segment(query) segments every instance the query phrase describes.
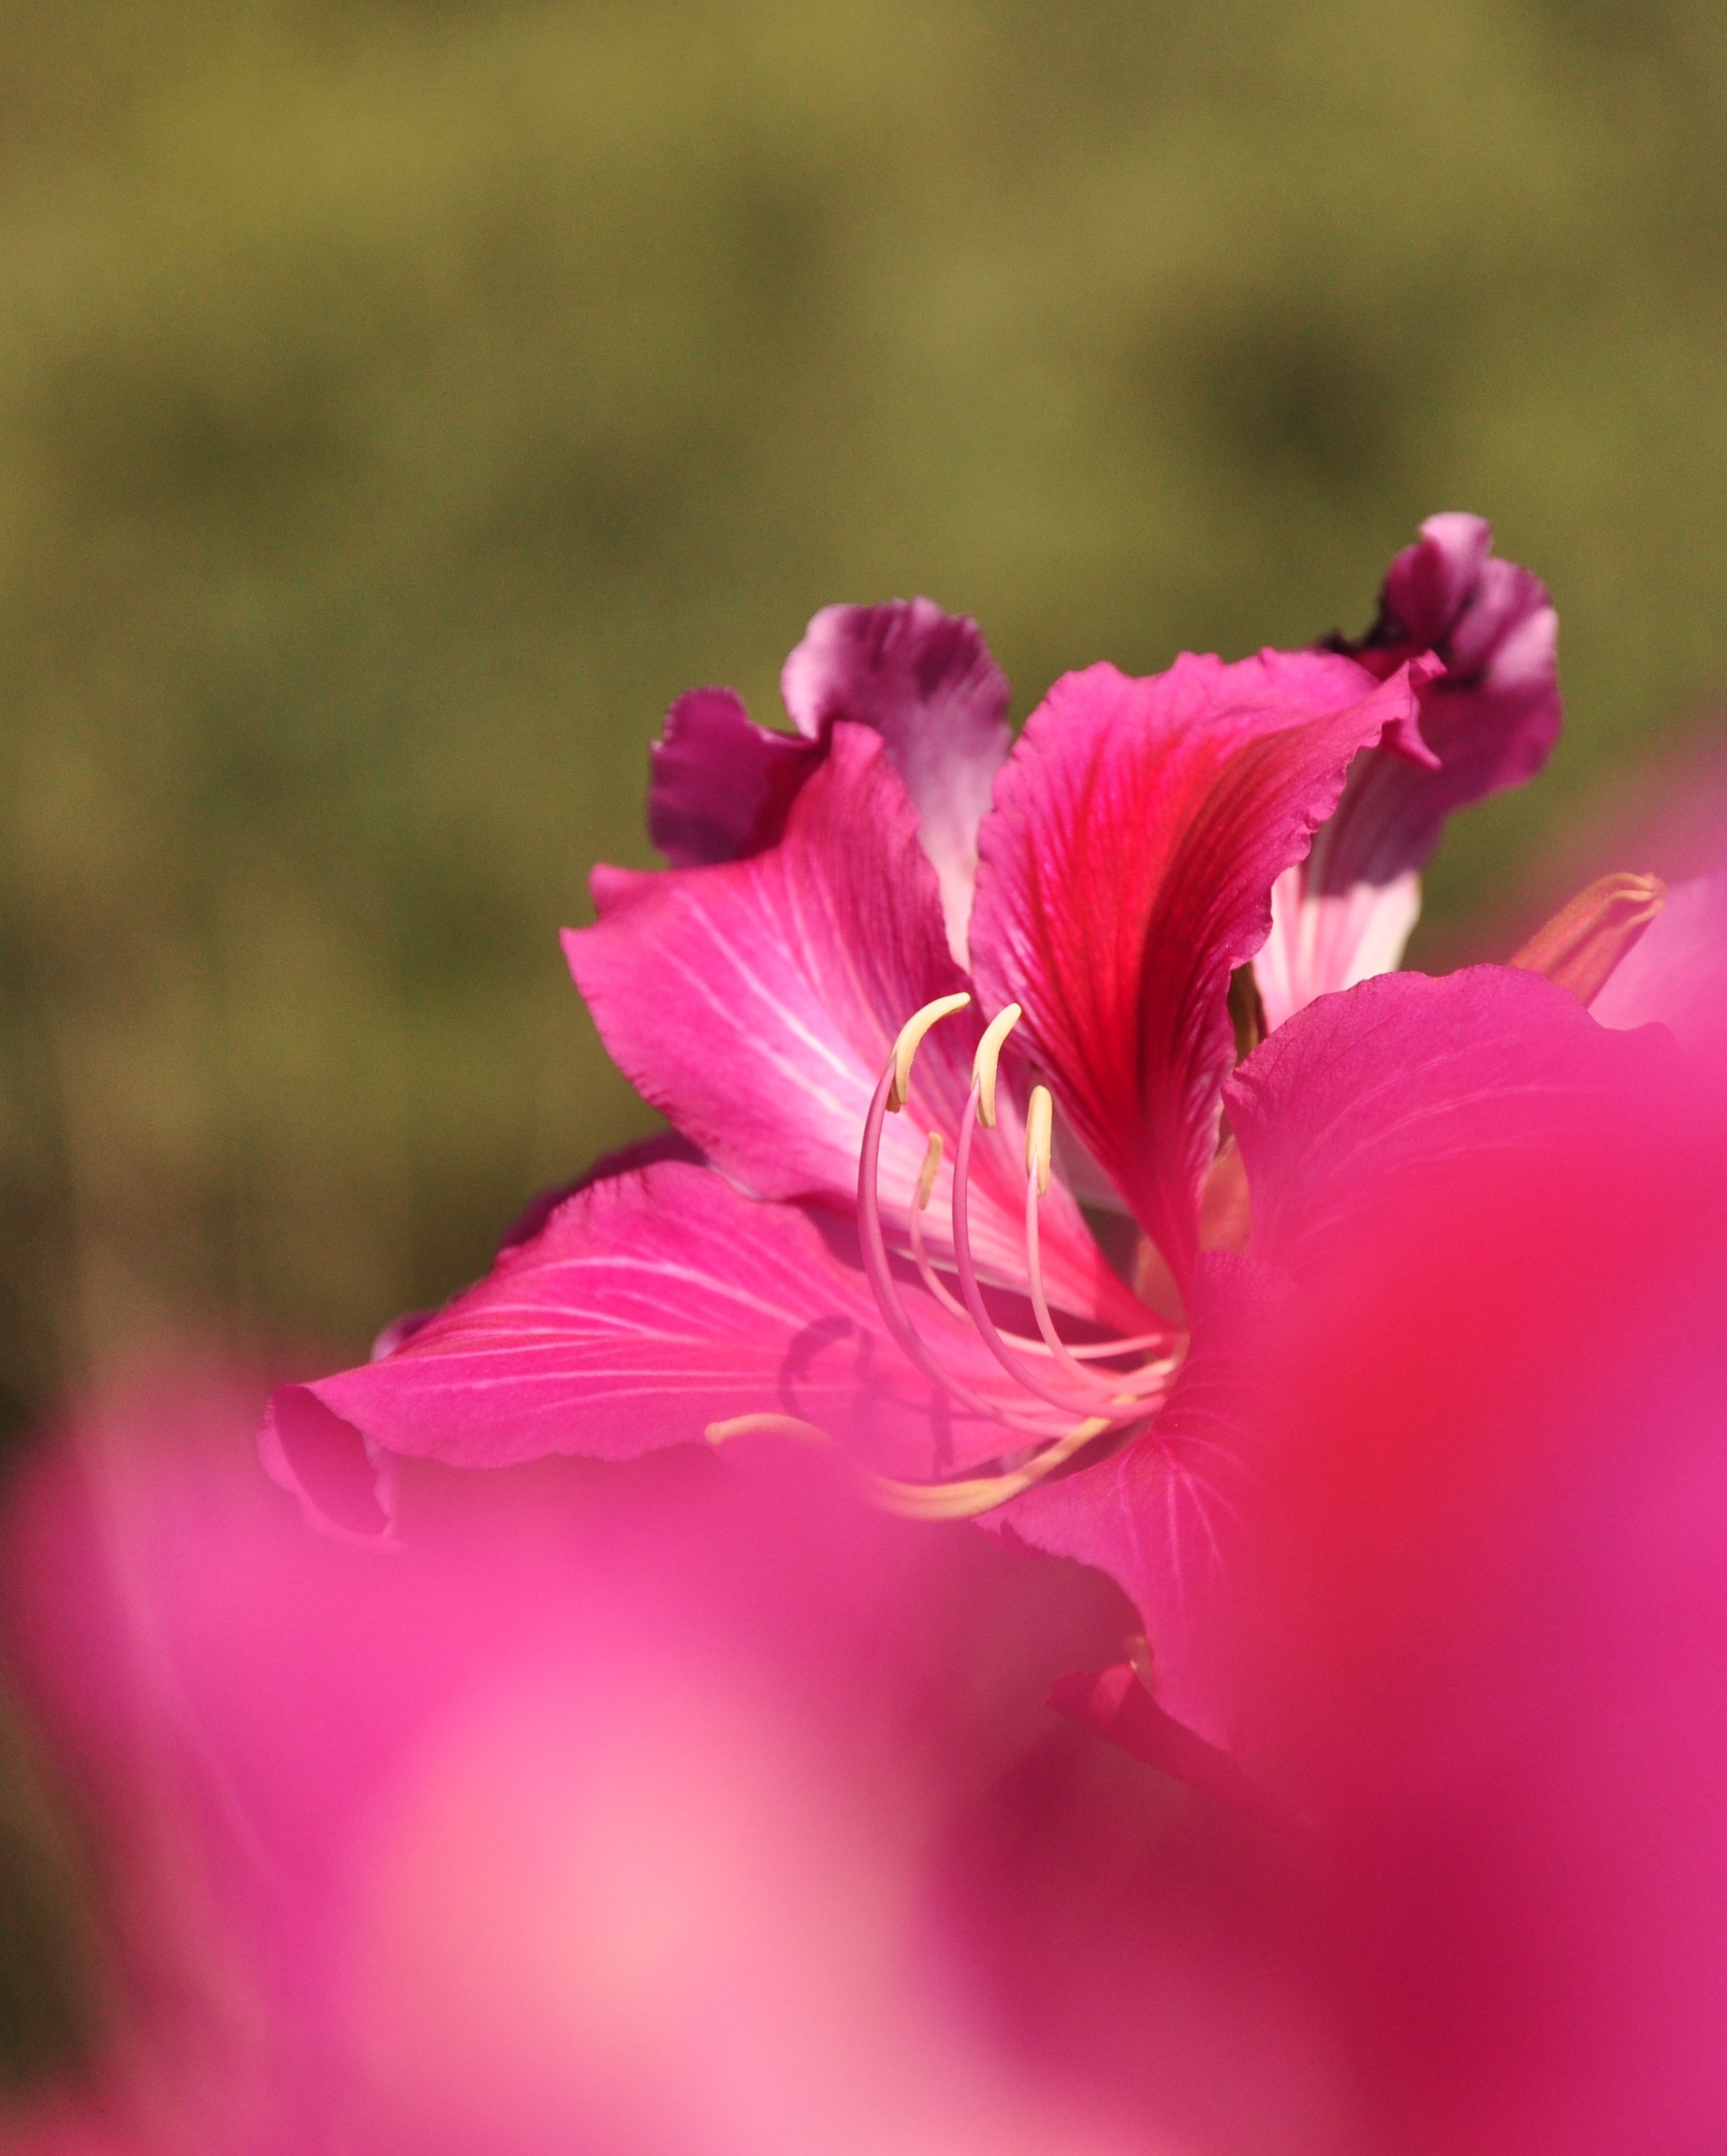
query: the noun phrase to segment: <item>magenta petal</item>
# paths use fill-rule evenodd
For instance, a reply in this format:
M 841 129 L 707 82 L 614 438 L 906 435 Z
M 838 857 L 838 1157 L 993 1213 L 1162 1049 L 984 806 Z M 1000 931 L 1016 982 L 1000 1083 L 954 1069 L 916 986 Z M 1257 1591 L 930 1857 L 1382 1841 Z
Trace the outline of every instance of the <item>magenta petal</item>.
M 1201 1258 L 1193 1290 L 1192 1344 L 1166 1404 L 1150 1429 L 1125 1450 L 1089 1469 L 1032 1488 L 1003 1508 L 1000 1517 L 1033 1547 L 1095 1566 L 1117 1581 L 1139 1609 L 1150 1646 L 1153 1694 L 1161 1712 L 1214 1745 L 1227 1748 L 1236 1737 L 1229 1670 L 1230 1589 L 1268 1346 L 1268 1335 L 1284 1310 L 1288 1286 L 1278 1274 L 1249 1259 L 1212 1253 Z
M 723 687 L 693 690 L 674 701 L 653 754 L 648 824 L 653 840 L 675 869 L 745 859 L 779 841 L 797 793 L 820 765 L 836 724 L 852 721 L 879 732 L 918 813 L 921 844 L 936 872 L 950 949 L 962 963 L 976 863 L 976 829 L 1008 745 L 1007 687 L 974 621 L 946 614 L 927 598 L 871 606 L 834 605 L 818 612 L 782 669 L 782 697 L 799 733 L 787 737 L 753 724 L 736 693 Z
M 661 878 L 654 872 L 620 868 L 599 863 L 590 870 L 589 887 L 597 916 L 602 920 L 631 905 L 637 898 L 649 894 L 658 887 Z
M 333 1537 L 381 1549 L 395 1548 L 395 1469 L 388 1456 L 319 1399 L 311 1387 L 291 1385 L 279 1388 L 271 1399 L 259 1438 L 260 1461 L 269 1478 L 298 1498 L 307 1523 Z
M 1399 639 L 1422 639 L 1421 649 L 1435 645 L 1467 610 L 1491 555 L 1492 530 L 1486 520 L 1466 512 L 1442 512 L 1422 522 L 1420 540 L 1393 557 L 1382 583 L 1380 621 L 1365 644 L 1387 646 Z
M 641 1092 L 737 1183 L 761 1198 L 815 1200 L 848 1214 L 855 1205 L 859 1146 L 869 1099 L 901 1025 L 922 1004 L 966 986 L 944 936 L 935 872 L 920 844 L 917 819 L 879 735 L 845 722 L 834 727 L 829 758 L 798 797 L 781 844 L 742 861 L 645 879 L 591 929 L 566 933 L 568 961 L 610 1053 Z M 941 1133 L 948 1151 L 928 1218 L 932 1248 L 945 1250 L 951 1163 L 980 1022 L 972 1010 L 937 1026 L 920 1053 L 910 1107 L 885 1125 L 880 1188 L 891 1224 L 906 1220 L 931 1130 Z M 1023 1138 L 1005 1091 L 1001 1132 L 980 1147 L 972 1228 L 980 1263 L 992 1279 L 1016 1284 L 1023 1276 Z M 1100 1315 L 1126 1300 L 1069 1199 L 1053 1190 L 1043 1229 L 1051 1296 L 1068 1310 Z
M 812 742 L 770 731 L 751 721 L 741 700 L 730 689 L 713 687 L 693 690 L 677 698 L 668 712 L 662 739 L 652 750 L 648 821 L 651 839 L 675 869 L 741 859 L 778 839 L 795 794 L 820 762 L 820 751 Z
M 796 1208 L 751 1202 L 711 1170 L 670 1162 L 592 1184 L 558 1209 L 536 1239 L 506 1249 L 487 1279 L 451 1302 L 390 1358 L 294 1390 L 379 1447 L 466 1466 L 497 1466 L 559 1452 L 618 1460 L 701 1437 L 710 1424 L 755 1414 L 785 1416 L 813 1426 L 887 1471 L 922 1479 L 994 1455 L 1004 1440 L 1001 1427 L 954 1411 L 904 1360 L 885 1332 L 859 1270 L 816 1221 Z M 1004 1383 L 975 1335 L 930 1309 L 925 1327 L 938 1351 L 977 1389 L 1001 1391 Z
M 1230 973 L 1265 939 L 1273 880 L 1297 859 L 1335 803 L 1355 752 L 1412 720 L 1415 694 L 1406 672 L 1380 685 L 1353 661 L 1331 654 L 1269 653 L 1235 665 L 1185 654 L 1166 675 L 1134 681 L 1104 665 L 1063 679 L 1033 716 L 1003 773 L 981 835 L 981 863 L 971 942 L 976 970 L 988 1003 L 1022 1002 L 1027 1050 L 1048 1073 L 1061 1109 L 1183 1282 L 1191 1274 L 1197 1240 L 1197 1192 L 1215 1148 L 1217 1092 L 1235 1055 L 1227 996 Z
M 1590 1005 L 1591 1015 L 1609 1028 L 1626 1029 L 1655 1022 L 1666 1024 L 1688 1050 L 1719 1049 L 1727 1031 L 1727 871 L 1717 873 L 1671 886 L 1663 911 L 1618 965 Z
M 1587 1159 L 1644 1088 L 1657 1100 L 1678 1075 L 1673 1043 L 1657 1029 L 1618 1034 L 1599 1025 L 1565 988 L 1521 969 L 1482 965 L 1439 978 L 1392 973 L 1311 1003 L 1240 1065 L 1225 1090 L 1226 1109 L 1245 1158 L 1252 1199 L 1251 1252 L 1263 1260 L 1316 1278 L 1330 1265 L 1362 1261 L 1363 1239 L 1473 1162 L 1537 1158 L 1564 1152 Z
M 1008 747 L 1008 685 L 972 619 L 949 615 L 922 598 L 877 606 L 835 605 L 818 612 L 782 670 L 782 688 L 786 708 L 804 736 L 823 740 L 838 721 L 859 721 L 880 733 L 918 814 L 922 844 L 937 873 L 951 948 L 962 964 L 976 865 L 976 831 Z
M 919 848 L 915 814 L 876 735 L 849 724 L 836 729 L 830 757 L 797 799 L 782 843 L 744 861 L 649 878 L 589 930 L 566 932 L 568 962 L 611 1055 L 641 1092 L 736 1183 L 761 1198 L 823 1199 L 846 1210 L 854 1203 L 859 1142 L 871 1094 L 899 1028 L 924 1003 L 964 987 L 943 936 L 933 870 Z M 923 1157 L 925 1133 L 902 1116 L 888 1127 L 888 1185 L 899 1206 L 908 1201 Z M 925 1081 L 943 1072 L 943 1029 L 919 1063 Z
M 1431 649 L 1442 669 L 1419 688 L 1420 732 L 1431 754 L 1427 764 L 1381 747 L 1363 752 L 1352 767 L 1342 798 L 1303 865 L 1281 880 L 1276 895 L 1274 932 L 1255 968 L 1268 1017 L 1273 1027 L 1318 994 L 1338 990 L 1396 963 L 1419 906 L 1416 874 L 1432 854 L 1449 814 L 1538 773 L 1556 742 L 1562 720 L 1556 669 L 1557 617 L 1545 585 L 1528 570 L 1491 557 L 1491 527 L 1478 516 L 1451 512 L 1427 520 L 1419 542 L 1395 557 L 1383 584 L 1379 617 L 1366 639 L 1331 643 L 1381 678 Z
M 1422 865 L 1451 811 L 1532 777 L 1543 767 L 1559 736 L 1562 716 L 1556 670 L 1557 617 L 1546 587 L 1530 571 L 1491 556 L 1491 526 L 1478 516 L 1450 512 L 1426 521 L 1420 541 L 1396 557 L 1386 574 L 1376 626 L 1361 643 L 1337 644 L 1382 679 L 1418 653 L 1432 650 L 1444 667 L 1421 691 L 1421 732 L 1438 766 L 1424 775 L 1402 763 L 1371 777 L 1375 809 L 1335 843 L 1344 852 L 1330 870 L 1340 881 L 1364 872 L 1369 860 L 1380 870 Z

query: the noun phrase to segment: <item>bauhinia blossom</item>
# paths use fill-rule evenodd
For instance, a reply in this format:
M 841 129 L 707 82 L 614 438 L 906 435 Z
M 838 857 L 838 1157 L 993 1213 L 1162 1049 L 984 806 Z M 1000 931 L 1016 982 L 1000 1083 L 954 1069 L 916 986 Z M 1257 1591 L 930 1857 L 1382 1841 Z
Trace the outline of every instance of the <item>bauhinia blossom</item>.
M 1238 1739 L 1217 1661 L 1232 1527 L 1251 1462 L 1217 1405 L 1283 1297 L 1363 1215 L 1462 1160 L 1522 1143 L 1588 1149 L 1601 1102 L 1672 1045 L 1597 1024 L 1566 967 L 1609 972 L 1660 907 L 1658 886 L 1590 900 L 1551 950 L 1440 979 L 1391 973 L 1414 911 L 1414 877 L 1449 810 L 1536 769 L 1559 729 L 1552 606 L 1535 578 L 1491 557 L 1484 523 L 1450 516 L 1391 565 L 1378 626 L 1365 642 L 1223 661 L 1187 654 L 1147 680 L 1099 665 L 1058 681 L 1010 748 L 1006 685 L 975 626 L 924 601 L 824 610 L 785 667 L 792 735 L 758 728 L 729 690 L 697 690 L 674 704 L 655 757 L 649 825 L 672 865 L 664 872 L 595 871 L 596 924 L 565 936 L 570 966 L 611 1054 L 674 1135 L 601 1168 L 512 1237 L 489 1276 L 357 1369 L 277 1394 L 263 1438 L 266 1461 L 325 1524 L 387 1535 L 392 1455 L 490 1467 L 558 1451 L 623 1460 L 671 1443 L 776 1433 L 843 1447 L 884 1504 L 923 1517 L 983 1517 L 1114 1573 L 1145 1617 L 1156 1712 L 1219 1747 Z

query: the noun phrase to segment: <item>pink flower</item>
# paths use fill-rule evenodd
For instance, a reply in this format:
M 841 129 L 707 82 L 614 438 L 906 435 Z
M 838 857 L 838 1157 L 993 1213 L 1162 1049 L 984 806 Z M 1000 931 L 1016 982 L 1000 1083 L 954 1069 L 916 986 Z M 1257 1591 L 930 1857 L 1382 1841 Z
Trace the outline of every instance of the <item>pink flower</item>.
M 1697 2150 L 1727 2143 L 1727 1458 L 1721 1413 L 1727 1387 L 1727 1105 L 1717 1065 L 1696 1062 L 1658 1116 L 1627 1099 L 1588 1159 L 1531 1150 L 1515 1162 L 1466 1161 L 1378 1229 L 1341 1232 L 1323 1281 L 1311 1279 L 1257 1425 L 1269 1472 L 1238 1605 L 1262 1747 L 1254 1767 L 1313 1827 L 1314 1985 L 1331 1994 L 1357 2061 L 1370 2145 L 1422 2156 L 1603 2156 L 1618 2149 Z
M 1103 1581 L 863 1508 L 820 1458 L 772 1477 L 731 1475 L 694 1448 L 605 1473 L 566 1461 L 474 1479 L 410 1462 L 400 1477 L 415 1532 L 392 1563 L 305 1535 L 247 1460 L 255 1389 L 194 1364 L 127 1388 L 37 1455 L 0 1506 L 0 1648 L 90 1856 L 105 2014 L 92 2059 L 25 2128 L 7 2110 L 0 2147 L 93 2156 L 722 2156 L 894 2155 L 1099 2156 L 1234 2143 L 1231 2133 L 1179 2133 L 1145 2063 L 1177 2048 L 1121 2016 L 1104 2065 L 1070 2043 L 1027 2049 L 984 2010 L 1012 1951 L 989 1916 L 1015 1902 L 1014 1880 L 975 1882 L 966 1912 L 947 1907 L 942 1881 L 995 1783 L 1087 1761 L 1092 1791 L 1112 1787 L 1112 1755 L 1052 1729 L 1023 1674 L 1101 1650 L 1120 1622 Z M 1143 1928 L 1130 1953 L 1075 1936 L 1048 1943 L 1069 2001 L 1144 1999 L 1156 1982 Z M 1220 1974 L 1218 2028 L 1179 2063 L 1217 2087 L 1202 2099 L 1227 2123 L 1243 2048 L 1278 2055 L 1274 2008 L 1235 2009 Z M 1039 1830 L 1040 1862 L 1076 1866 L 1098 1845 L 1077 1826 Z M 1119 1801 L 1114 1845 L 1158 1854 Z
M 1396 960 L 1382 921 L 1453 808 L 1536 768 L 1558 728 L 1551 606 L 1535 578 L 1489 557 L 1486 526 L 1449 516 L 1392 565 L 1379 626 L 1361 647 L 1178 661 L 1145 680 L 1100 665 L 1058 682 L 1009 752 L 1004 684 L 973 627 L 920 602 L 820 613 L 783 675 L 795 737 L 756 729 L 728 691 L 698 690 L 674 705 L 656 760 L 650 824 L 674 865 L 664 874 L 596 871 L 597 924 L 565 937 L 572 971 L 614 1059 L 678 1134 L 653 1157 L 603 1163 L 469 1290 L 365 1368 L 278 1394 L 262 1438 L 267 1464 L 325 1524 L 374 1537 L 387 1532 L 392 1455 L 491 1467 L 561 1451 L 621 1460 L 679 1441 L 814 1435 L 845 1447 L 887 1505 L 925 1517 L 990 1514 L 1028 1540 L 1103 1566 L 1129 1589 L 1146 1621 L 1159 1711 L 1220 1746 L 1238 1737 L 1217 1664 L 1228 1547 L 1248 1460 L 1213 1410 L 1217 1369 L 1251 1360 L 1268 1313 L 1364 1208 L 1398 1206 L 1426 1176 L 1529 1143 L 1588 1149 L 1603 1101 L 1660 1058 L 1649 1040 L 1604 1031 L 1565 988 L 1525 969 L 1360 979 Z M 1125 1282 L 1089 1224 L 1081 1199 L 1136 1247 Z M 1237 1065 L 1262 1029 L 1247 973 L 1257 954 L 1272 1037 Z M 1598 907 L 1576 932 L 1592 952 L 1606 936 Z M 1612 915 L 1615 956 L 1636 932 Z

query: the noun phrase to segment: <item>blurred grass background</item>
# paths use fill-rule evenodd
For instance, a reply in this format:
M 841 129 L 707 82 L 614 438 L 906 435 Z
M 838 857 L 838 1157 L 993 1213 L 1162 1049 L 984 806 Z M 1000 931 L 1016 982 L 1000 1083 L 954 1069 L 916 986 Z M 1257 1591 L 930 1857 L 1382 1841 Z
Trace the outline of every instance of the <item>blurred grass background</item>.
M 645 752 L 669 698 L 694 682 L 729 680 L 772 718 L 778 663 L 818 604 L 921 591 L 980 618 L 1027 711 L 1056 673 L 1100 655 L 1149 671 L 1185 645 L 1240 651 L 1366 623 L 1383 563 L 1433 509 L 1478 509 L 1559 598 L 1571 732 L 1549 779 L 1458 832 L 1430 883 L 1428 948 L 1487 917 L 1525 863 L 1695 725 L 1727 671 L 1727 14 L 1707 0 L 1070 0 L 482 5 L 446 0 L 15 0 L 0 8 L 0 1414 L 31 1420 L 91 1368 L 172 1332 L 349 1359 L 385 1317 L 476 1275 L 521 1199 L 648 1122 L 598 1049 L 557 951 L 596 856 L 643 864 Z

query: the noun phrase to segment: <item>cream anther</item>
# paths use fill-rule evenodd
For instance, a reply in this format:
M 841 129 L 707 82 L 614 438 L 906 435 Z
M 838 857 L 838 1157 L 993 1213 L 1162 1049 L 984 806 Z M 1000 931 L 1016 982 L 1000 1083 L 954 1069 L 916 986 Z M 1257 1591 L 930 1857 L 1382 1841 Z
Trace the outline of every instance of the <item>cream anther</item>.
M 911 1070 L 916 1053 L 926 1033 L 942 1019 L 966 1007 L 971 1001 L 969 993 L 961 992 L 935 999 L 915 1013 L 899 1030 L 892 1051 L 893 1074 L 885 1103 L 889 1111 L 896 1112 L 904 1108 L 909 1095 Z
M 975 1054 L 972 1080 L 979 1091 L 978 1119 L 985 1128 L 993 1128 L 996 1124 L 996 1089 L 999 1057 L 1007 1037 L 1022 1016 L 1022 1006 L 1012 1002 L 997 1013 L 987 1026 Z
M 1049 1090 L 1040 1084 L 1033 1088 L 1028 1107 L 1026 1133 L 1026 1158 L 1027 1176 L 1035 1176 L 1038 1195 L 1047 1194 L 1051 1182 L 1053 1101 Z
M 940 1133 L 932 1132 L 930 1135 L 925 1158 L 921 1167 L 916 1188 L 915 1205 L 919 1213 L 927 1210 L 943 1157 L 943 1142 Z

